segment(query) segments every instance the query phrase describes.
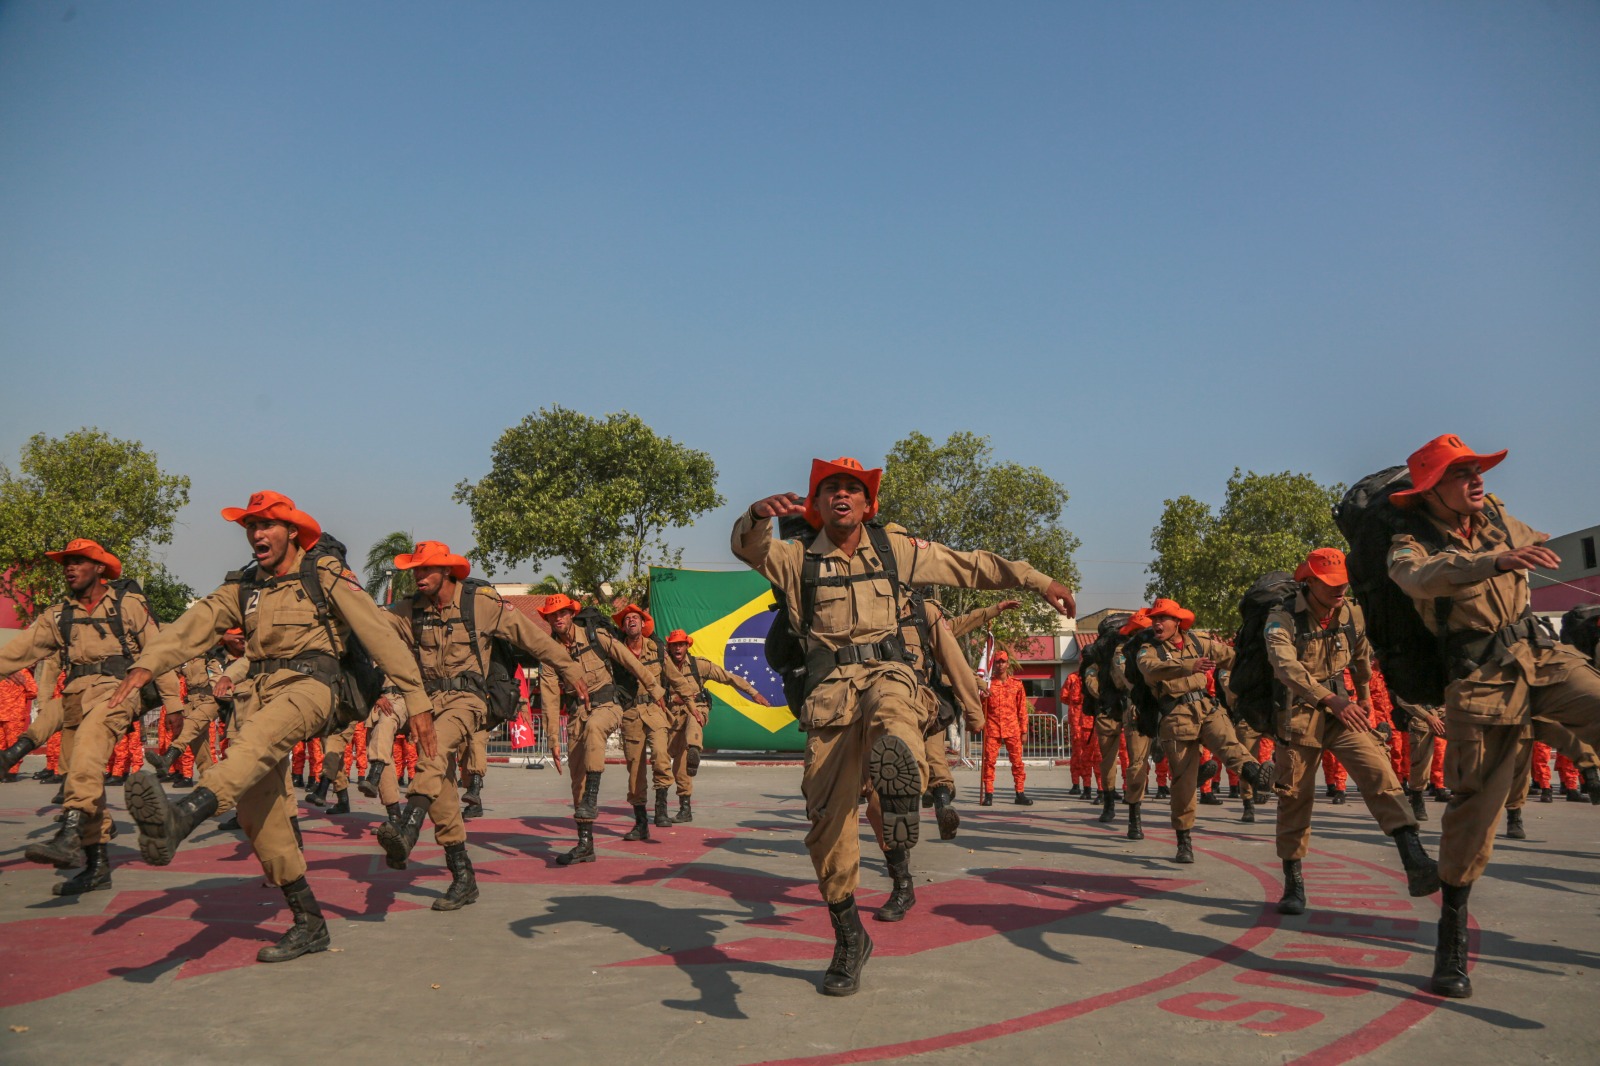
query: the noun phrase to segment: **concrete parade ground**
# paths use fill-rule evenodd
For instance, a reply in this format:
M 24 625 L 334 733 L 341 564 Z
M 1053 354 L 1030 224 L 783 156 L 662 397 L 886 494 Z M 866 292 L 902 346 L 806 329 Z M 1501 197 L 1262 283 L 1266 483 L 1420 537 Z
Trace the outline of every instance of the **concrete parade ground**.
M 333 950 L 276 966 L 255 963 L 255 952 L 287 928 L 289 912 L 238 835 L 206 825 L 165 869 L 140 863 L 119 787 L 109 790 L 121 836 L 112 844 L 113 888 L 66 900 L 49 895 L 61 873 L 23 860 L 24 846 L 54 831 L 51 784 L 0 784 L 0 1063 L 39 1063 L 758 1063 L 941 1062 L 1258 1063 L 1428 1062 L 1456 1065 L 1594 1061 L 1600 986 L 1600 807 L 1529 802 L 1526 841 L 1504 840 L 1472 898 L 1474 999 L 1450 1002 L 1427 994 L 1438 899 L 1408 899 L 1397 856 L 1355 795 L 1343 807 L 1318 799 L 1306 916 L 1280 918 L 1271 804 L 1246 826 L 1237 801 L 1200 809 L 1194 866 L 1176 866 L 1163 803 L 1146 803 L 1146 841 L 1126 841 L 1124 807 L 1110 827 L 1096 823 L 1097 807 L 1068 795 L 1065 768 L 1030 769 L 1031 807 L 1013 806 L 1004 764 L 996 807 L 977 807 L 977 773 L 958 770 L 961 835 L 943 843 L 929 818 L 913 858 L 919 901 L 903 924 L 866 923 L 876 945 L 858 996 L 832 1000 L 815 991 L 833 946 L 806 855 L 798 767 L 715 767 L 700 772 L 693 824 L 653 830 L 651 843 L 628 843 L 621 767 L 606 772 L 595 863 L 560 869 L 552 859 L 572 844 L 569 786 L 552 771 L 496 767 L 486 780 L 486 817 L 468 824 L 482 900 L 454 914 L 429 910 L 449 880 L 428 829 L 407 871 L 388 870 L 372 837 L 379 807 L 355 794 L 356 813 L 332 819 L 302 807 L 310 881 L 331 924 Z M 889 883 L 864 821 L 863 917 L 885 897 Z M 1431 802 L 1422 840 L 1434 854 L 1443 805 Z

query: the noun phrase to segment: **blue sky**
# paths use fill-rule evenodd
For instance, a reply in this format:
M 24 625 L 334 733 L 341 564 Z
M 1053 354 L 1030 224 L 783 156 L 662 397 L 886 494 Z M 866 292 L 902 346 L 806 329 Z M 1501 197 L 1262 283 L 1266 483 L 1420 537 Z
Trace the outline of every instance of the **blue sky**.
M 954 4 L 112 3 L 0 3 L 0 358 L 8 391 L 0 457 L 12 466 L 27 435 L 92 425 L 142 442 L 195 482 L 168 565 L 202 591 L 245 557 L 243 538 L 215 515 L 259 487 L 284 490 L 357 549 L 394 527 L 470 547 L 470 517 L 450 499 L 456 481 L 483 475 L 497 434 L 542 406 L 629 412 L 716 458 L 728 507 L 673 537 L 693 564 L 732 565 L 726 531 L 750 499 L 802 485 L 810 457 L 852 453 L 872 465 L 907 431 L 988 433 L 999 457 L 1042 466 L 1073 494 L 1064 522 L 1081 537 L 1082 609 L 1139 601 L 1162 500 L 1185 493 L 1216 503 L 1234 466 L 1350 482 L 1450 430 L 1480 449 L 1512 449 L 1490 483 L 1532 525 L 1558 534 L 1596 522 L 1592 431 L 1600 370 L 1600 6 L 1589 3 Z

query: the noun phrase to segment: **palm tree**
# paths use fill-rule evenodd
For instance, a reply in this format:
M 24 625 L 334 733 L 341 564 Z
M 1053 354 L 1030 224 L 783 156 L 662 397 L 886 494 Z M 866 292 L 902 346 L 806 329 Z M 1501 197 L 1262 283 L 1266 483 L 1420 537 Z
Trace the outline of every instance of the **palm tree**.
M 383 536 L 368 549 L 364 565 L 365 589 L 375 598 L 381 597 L 387 583 L 393 600 L 413 595 L 416 591 L 415 578 L 409 571 L 395 569 L 393 561 L 398 554 L 408 554 L 415 551 L 415 542 L 411 533 L 396 531 Z

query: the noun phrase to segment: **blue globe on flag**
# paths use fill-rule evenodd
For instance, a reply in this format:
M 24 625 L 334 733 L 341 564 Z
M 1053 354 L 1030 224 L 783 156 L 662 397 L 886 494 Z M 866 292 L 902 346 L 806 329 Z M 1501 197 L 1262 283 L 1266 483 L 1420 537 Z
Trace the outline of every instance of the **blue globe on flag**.
M 775 612 L 762 610 L 748 618 L 737 627 L 727 641 L 724 657 L 725 668 L 749 681 L 757 690 L 775 706 L 784 706 L 784 696 L 780 679 L 767 665 L 764 654 L 764 643 L 775 616 Z

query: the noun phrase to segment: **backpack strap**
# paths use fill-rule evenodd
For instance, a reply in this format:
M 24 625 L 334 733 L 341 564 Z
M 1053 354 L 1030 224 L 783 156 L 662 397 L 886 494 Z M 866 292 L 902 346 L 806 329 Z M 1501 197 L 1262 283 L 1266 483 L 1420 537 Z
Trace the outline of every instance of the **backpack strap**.
M 881 526 L 869 524 L 865 527 L 871 544 L 880 561 L 881 569 L 858 574 L 821 576 L 821 557 L 810 552 L 808 547 L 802 561 L 801 588 L 800 636 L 809 636 L 814 620 L 816 591 L 818 587 L 847 587 L 855 583 L 885 577 L 889 580 L 895 601 L 895 615 L 898 620 L 901 599 L 897 565 L 888 531 Z
M 475 621 L 475 606 L 477 589 L 482 586 L 474 582 L 461 582 L 462 599 L 460 609 L 463 624 L 480 669 L 480 674 L 487 679 L 488 671 L 478 639 Z

